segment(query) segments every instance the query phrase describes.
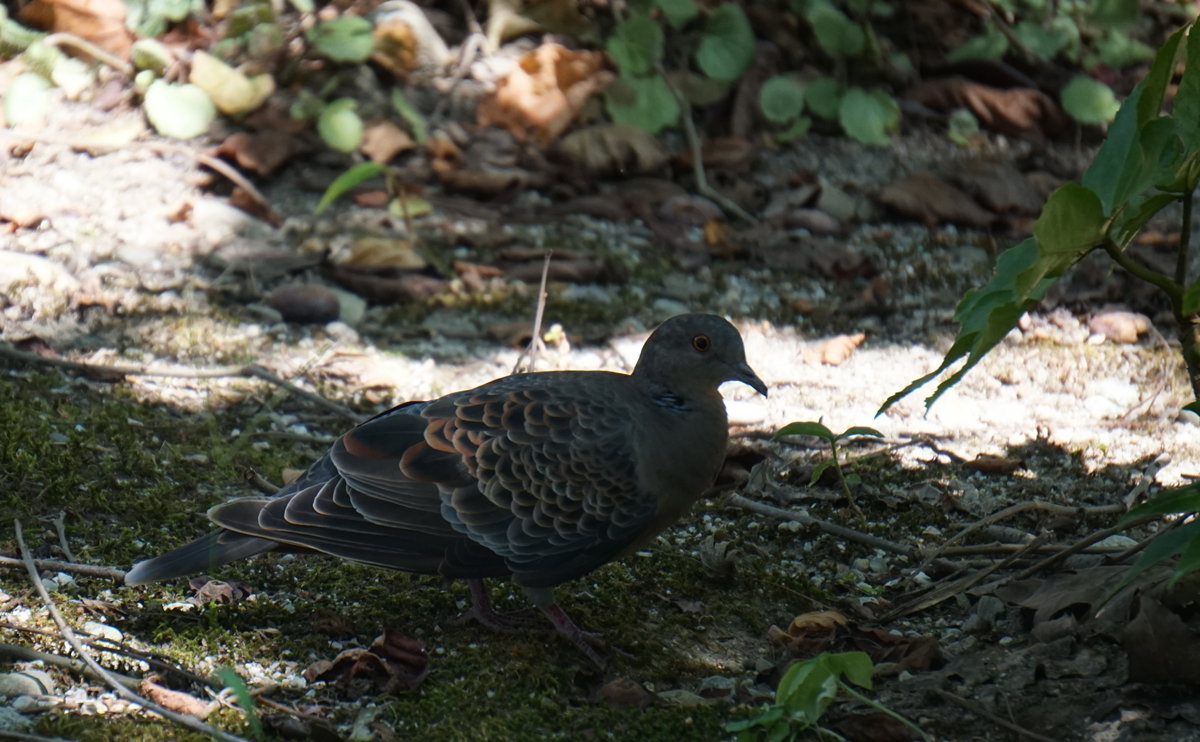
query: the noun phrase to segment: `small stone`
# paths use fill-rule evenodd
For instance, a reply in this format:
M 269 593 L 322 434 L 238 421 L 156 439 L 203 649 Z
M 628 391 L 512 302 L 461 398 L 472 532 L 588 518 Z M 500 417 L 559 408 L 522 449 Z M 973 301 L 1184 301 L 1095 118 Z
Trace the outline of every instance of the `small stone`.
M 266 304 L 280 313 L 287 322 L 325 324 L 339 319 L 340 305 L 337 295 L 327 287 L 315 285 L 290 284 L 278 287 L 268 299 Z
M 94 637 L 102 638 L 114 642 L 119 642 L 123 640 L 123 635 L 121 631 L 110 625 L 95 621 L 88 621 L 83 624 L 83 630 Z
M 981 634 L 989 632 L 994 628 L 996 617 L 1004 612 L 1004 602 L 995 596 L 986 595 L 981 597 L 972 609 L 971 613 L 962 626 L 962 632 L 972 634 Z
M 27 695 L 34 696 L 55 694 L 56 686 L 52 677 L 44 671 L 32 669 L 24 671 L 0 674 L 0 696 L 5 696 L 11 698 Z
M 705 698 L 726 698 L 731 696 L 734 692 L 736 683 L 733 679 L 722 676 L 710 676 L 702 681 L 698 689 L 698 695 Z
M 682 689 L 676 689 L 674 690 L 669 690 L 658 693 L 659 698 L 669 705 L 688 707 L 693 707 L 707 704 L 706 699 L 699 695 Z

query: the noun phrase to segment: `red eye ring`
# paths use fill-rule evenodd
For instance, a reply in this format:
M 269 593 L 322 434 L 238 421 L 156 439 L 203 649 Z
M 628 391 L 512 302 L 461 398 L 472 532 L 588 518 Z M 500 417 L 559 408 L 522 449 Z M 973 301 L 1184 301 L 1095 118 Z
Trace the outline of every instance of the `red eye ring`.
M 711 341 L 707 335 L 697 335 L 692 340 L 692 345 L 695 350 L 699 352 L 704 353 L 711 349 Z

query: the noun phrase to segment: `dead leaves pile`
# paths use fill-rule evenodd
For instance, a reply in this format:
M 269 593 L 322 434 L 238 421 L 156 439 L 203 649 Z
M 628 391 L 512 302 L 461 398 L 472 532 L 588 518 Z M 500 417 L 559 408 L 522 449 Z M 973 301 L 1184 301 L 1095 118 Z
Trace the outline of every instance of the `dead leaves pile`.
M 355 648 L 343 651 L 331 661 L 323 660 L 313 663 L 304 671 L 304 679 L 309 682 L 345 683 L 357 678 L 368 681 L 378 692 L 388 694 L 417 688 L 429 674 L 429 658 L 423 641 L 409 639 L 399 632 L 389 628 L 366 649 Z
M 880 676 L 894 676 L 906 671 L 913 674 L 932 669 L 939 669 L 946 661 L 936 639 L 927 636 L 907 637 L 887 632 L 880 629 L 865 628 L 852 623 L 842 614 L 836 611 L 828 610 L 807 613 L 796 616 L 785 631 L 773 626 L 768 630 L 767 637 L 772 643 L 789 651 L 793 657 L 801 660 L 810 659 L 823 652 L 860 651 L 867 653 L 876 667 L 876 674 Z

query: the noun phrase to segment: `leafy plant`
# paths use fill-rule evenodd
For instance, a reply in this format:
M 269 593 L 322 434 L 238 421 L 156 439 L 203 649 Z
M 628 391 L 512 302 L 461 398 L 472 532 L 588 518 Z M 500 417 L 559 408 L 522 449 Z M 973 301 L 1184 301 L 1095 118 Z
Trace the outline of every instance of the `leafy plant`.
M 940 366 L 885 400 L 880 413 L 963 360 L 962 366 L 941 381 L 926 402 L 927 407 L 955 384 L 1012 330 L 1023 313 L 1044 296 L 1048 288 L 1069 268 L 1093 250 L 1104 250 L 1118 266 L 1162 291 L 1170 301 L 1193 394 L 1200 397 L 1200 279 L 1189 280 L 1188 273 L 1193 196 L 1200 178 L 1200 64 L 1188 64 L 1180 80 L 1172 115 L 1161 115 L 1162 103 L 1186 35 L 1187 58 L 1200 61 L 1200 33 L 1188 35 L 1189 25 L 1170 36 L 1155 56 L 1149 72 L 1120 107 L 1101 148 L 1079 184 L 1065 184 L 1051 195 L 1033 229 L 1034 236 L 1003 252 L 997 261 L 994 277 L 984 288 L 968 291 L 956 307 L 955 318 L 961 329 Z M 1168 276 L 1133 260 L 1125 251 L 1146 223 L 1164 208 L 1177 201 L 1183 202 L 1183 219 L 1175 271 Z
M 264 738 L 263 729 L 255 708 L 254 699 L 245 683 L 232 667 L 226 667 L 218 670 L 217 675 L 227 687 L 231 689 L 237 699 L 239 705 L 246 714 L 247 720 L 251 735 L 256 741 Z
M 1061 91 L 1061 102 L 1064 110 L 1079 122 L 1085 124 L 1106 124 L 1112 122 L 1120 106 L 1110 88 L 1102 82 L 1086 76 L 1077 76 Z
M 795 739 L 798 733 L 811 728 L 823 733 L 828 732 L 818 725 L 820 718 L 840 693 L 844 693 L 896 719 L 928 741 L 928 736 L 916 725 L 879 703 L 857 691 L 853 685 L 868 689 L 872 687 L 873 663 L 865 652 L 823 653 L 812 659 L 793 664 L 782 677 L 777 689 L 775 703 L 765 706 L 755 715 L 748 719 L 732 722 L 726 725 L 726 731 L 737 733 L 737 742 L 756 742 L 760 740 L 775 742 Z
M 1174 585 L 1179 579 L 1200 569 L 1200 519 L 1192 518 L 1177 527 L 1161 532 L 1142 552 L 1112 594 L 1114 595 L 1142 574 L 1177 554 L 1179 558 L 1168 580 L 1168 586 Z M 1182 487 L 1166 491 L 1129 511 L 1117 526 L 1122 528 L 1149 517 L 1167 515 L 1189 516 L 1200 512 L 1200 484 L 1190 484 Z
M 859 483 L 861 479 L 856 473 L 846 475 L 839 460 L 837 442 L 850 437 L 867 436 L 882 438 L 882 433 L 872 428 L 859 426 L 852 427 L 839 434 L 835 434 L 820 422 L 792 422 L 779 430 L 773 435 L 771 440 L 777 440 L 782 437 L 793 435 L 804 435 L 820 437 L 827 441 L 831 448 L 831 457 L 814 468 L 809 485 L 815 484 L 823 473 L 831 466 L 835 468 L 844 493 L 853 509 L 862 517 L 864 516 L 855 503 L 849 488 L 849 483 Z

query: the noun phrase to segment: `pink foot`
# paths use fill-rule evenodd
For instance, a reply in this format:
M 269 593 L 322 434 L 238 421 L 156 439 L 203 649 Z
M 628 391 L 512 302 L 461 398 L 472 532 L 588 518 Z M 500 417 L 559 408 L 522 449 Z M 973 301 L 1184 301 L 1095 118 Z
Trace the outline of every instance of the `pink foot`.
M 514 613 L 500 613 L 492 608 L 486 587 L 481 579 L 468 580 L 472 604 L 470 608 L 447 623 L 452 626 L 462 626 L 474 621 L 485 627 L 498 632 L 515 633 L 532 624 L 533 618 L 525 611 Z
M 549 618 L 559 633 L 565 636 L 603 671 L 607 669 L 607 665 L 592 646 L 604 647 L 605 643 L 598 633 L 582 631 L 570 618 L 556 602 L 542 608 L 543 613 Z

